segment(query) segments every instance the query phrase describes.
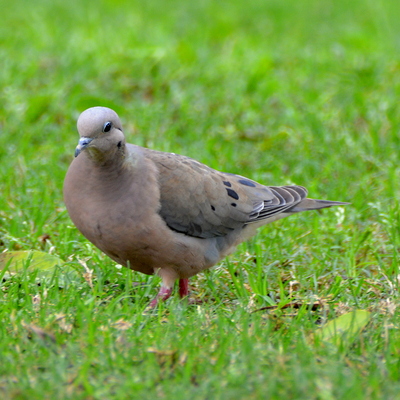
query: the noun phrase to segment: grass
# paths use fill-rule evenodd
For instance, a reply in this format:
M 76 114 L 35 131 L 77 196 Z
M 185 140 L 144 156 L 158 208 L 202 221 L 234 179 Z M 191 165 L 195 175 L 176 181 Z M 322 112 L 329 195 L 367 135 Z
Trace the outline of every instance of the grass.
M 293 1 L 259 0 L 223 2 L 147 1 L 18 1 L 2 3 L 3 15 L 0 31 L 0 139 L 0 249 L 5 251 L 40 250 L 60 257 L 66 263 L 47 277 L 27 266 L 18 273 L 3 277 L 0 294 L 0 398 L 5 399 L 322 399 L 398 399 L 400 390 L 399 256 L 400 111 L 399 11 L 397 1 Z M 271 185 L 295 183 L 307 186 L 312 197 L 353 202 L 351 206 L 294 216 L 264 228 L 217 267 L 192 279 L 192 297 L 205 301 L 198 306 L 181 303 L 176 296 L 154 313 L 144 312 L 150 298 L 157 292 L 158 279 L 118 268 L 79 234 L 69 219 L 62 200 L 62 183 L 77 141 L 75 122 L 80 112 L 93 105 L 112 106 L 121 116 L 129 142 L 188 155 L 220 170 L 238 173 Z M 335 345 L 317 338 L 323 325 L 352 310 L 369 310 L 372 319 L 357 336 Z M 66 280 L 67 269 L 75 272 Z

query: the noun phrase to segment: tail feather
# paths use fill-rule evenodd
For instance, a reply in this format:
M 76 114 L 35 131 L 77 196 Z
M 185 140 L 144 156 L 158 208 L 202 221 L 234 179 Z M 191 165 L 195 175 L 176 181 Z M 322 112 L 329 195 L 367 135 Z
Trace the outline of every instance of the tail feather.
M 291 208 L 286 212 L 295 213 L 309 210 L 313 210 L 320 209 L 335 206 L 347 205 L 351 203 L 346 202 L 332 201 L 326 200 L 322 200 L 307 198 L 303 200 L 292 208 Z

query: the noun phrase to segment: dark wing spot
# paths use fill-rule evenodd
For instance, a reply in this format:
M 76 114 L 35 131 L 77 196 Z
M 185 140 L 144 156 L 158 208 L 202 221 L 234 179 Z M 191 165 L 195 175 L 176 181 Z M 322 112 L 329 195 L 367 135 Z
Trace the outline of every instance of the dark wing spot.
M 98 223 L 96 227 L 98 232 L 97 232 L 100 239 L 101 239 L 103 235 L 101 227 L 99 223 Z
M 224 185 L 228 187 L 231 187 L 232 186 L 230 182 L 228 181 L 223 181 Z
M 189 234 L 195 236 L 201 236 L 202 232 L 203 231 L 201 226 L 199 224 L 193 223 L 192 223 L 189 229 Z
M 230 189 L 226 189 L 229 196 L 235 199 L 236 200 L 240 199 L 239 198 L 239 196 L 234 190 Z
M 238 205 L 235 203 L 231 203 L 231 206 L 236 207 Z
M 214 212 L 215 211 L 215 207 L 212 205 L 211 204 L 211 208 Z
M 238 182 L 246 186 L 252 187 L 256 187 L 256 184 L 249 180 L 244 179 L 240 179 L 239 181 L 238 179 Z

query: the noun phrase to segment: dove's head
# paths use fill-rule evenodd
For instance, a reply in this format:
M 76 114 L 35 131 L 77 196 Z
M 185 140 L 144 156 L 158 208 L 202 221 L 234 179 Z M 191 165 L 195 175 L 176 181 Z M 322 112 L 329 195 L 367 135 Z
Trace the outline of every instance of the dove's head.
M 75 158 L 83 151 L 87 151 L 90 157 L 101 162 L 106 162 L 113 159 L 119 155 L 123 156 L 125 149 L 125 139 L 119 117 L 113 110 L 105 107 L 92 107 L 81 113 L 77 122 L 77 128 L 80 135 L 80 139 L 75 151 Z

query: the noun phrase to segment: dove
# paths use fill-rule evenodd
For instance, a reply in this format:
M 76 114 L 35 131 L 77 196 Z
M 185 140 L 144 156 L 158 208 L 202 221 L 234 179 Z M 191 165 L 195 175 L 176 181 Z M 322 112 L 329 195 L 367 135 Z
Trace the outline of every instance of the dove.
M 71 220 L 85 237 L 115 262 L 138 272 L 161 277 L 162 282 L 158 293 L 150 303 L 150 307 L 156 307 L 159 302 L 167 300 L 172 294 L 175 282 L 179 280 L 179 293 L 181 297 L 188 296 L 188 282 L 189 278 L 213 266 L 235 250 L 237 245 L 255 235 L 258 227 L 299 212 L 343 205 L 350 203 L 307 198 L 307 191 L 302 185 L 266 186 L 255 181 L 239 175 L 217 171 L 191 158 L 173 153 L 162 152 L 127 143 L 123 131 L 119 116 L 111 109 L 104 107 L 92 107 L 82 112 L 77 121 L 77 127 L 80 137 L 75 153 L 75 157 L 69 167 L 64 182 L 64 201 Z

